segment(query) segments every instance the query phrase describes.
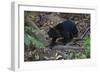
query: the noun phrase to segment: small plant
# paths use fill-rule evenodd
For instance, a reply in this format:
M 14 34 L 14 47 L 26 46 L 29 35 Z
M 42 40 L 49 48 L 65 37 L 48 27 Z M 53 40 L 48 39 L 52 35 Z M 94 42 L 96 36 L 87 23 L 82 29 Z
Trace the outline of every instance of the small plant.
M 84 39 L 84 43 L 83 43 L 85 50 L 84 49 L 84 53 L 88 59 L 89 57 L 90 59 L 90 36 L 86 36 Z

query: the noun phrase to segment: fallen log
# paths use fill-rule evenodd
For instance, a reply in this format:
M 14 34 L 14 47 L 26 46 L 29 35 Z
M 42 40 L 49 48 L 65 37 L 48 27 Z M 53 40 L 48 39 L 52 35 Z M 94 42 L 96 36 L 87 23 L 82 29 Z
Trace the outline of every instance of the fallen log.
M 82 50 L 83 48 L 84 47 L 74 46 L 64 45 L 66 46 L 62 45 L 57 45 L 55 46 L 51 49 L 59 50 L 63 50 L 64 49 L 68 50 L 69 49 L 78 50 Z

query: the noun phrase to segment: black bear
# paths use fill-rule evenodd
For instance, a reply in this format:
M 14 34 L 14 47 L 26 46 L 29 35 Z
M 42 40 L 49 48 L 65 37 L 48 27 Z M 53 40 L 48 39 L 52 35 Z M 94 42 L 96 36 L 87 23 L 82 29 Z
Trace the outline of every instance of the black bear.
M 78 35 L 78 31 L 76 26 L 71 20 L 67 20 L 63 22 L 58 24 L 52 28 L 49 29 L 48 34 L 51 39 L 52 37 L 52 43 L 51 41 L 52 46 L 54 46 L 57 39 L 58 38 L 62 38 L 62 42 L 64 45 L 73 39 L 73 37 L 77 37 Z

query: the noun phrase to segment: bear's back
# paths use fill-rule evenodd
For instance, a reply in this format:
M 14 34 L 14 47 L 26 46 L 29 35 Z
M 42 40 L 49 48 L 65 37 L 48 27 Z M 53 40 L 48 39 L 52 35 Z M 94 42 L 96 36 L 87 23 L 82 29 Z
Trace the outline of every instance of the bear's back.
M 69 21 L 65 21 L 62 23 L 62 27 L 64 28 L 61 28 L 65 31 L 72 32 L 73 30 L 74 27 L 75 29 L 75 25 L 72 21 L 68 20 Z

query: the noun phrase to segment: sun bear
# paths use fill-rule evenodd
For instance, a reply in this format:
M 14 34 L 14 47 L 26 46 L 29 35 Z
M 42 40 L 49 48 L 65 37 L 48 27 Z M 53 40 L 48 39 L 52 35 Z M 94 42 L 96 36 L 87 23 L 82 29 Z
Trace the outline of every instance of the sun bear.
M 58 24 L 55 26 L 51 28 L 49 28 L 48 35 L 52 40 L 51 41 L 52 46 L 56 44 L 56 40 L 59 38 L 62 38 L 62 42 L 64 45 L 71 41 L 73 38 L 78 36 L 78 30 L 75 24 L 75 23 L 70 20 L 67 20 L 63 22 Z

